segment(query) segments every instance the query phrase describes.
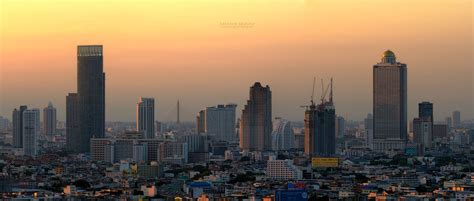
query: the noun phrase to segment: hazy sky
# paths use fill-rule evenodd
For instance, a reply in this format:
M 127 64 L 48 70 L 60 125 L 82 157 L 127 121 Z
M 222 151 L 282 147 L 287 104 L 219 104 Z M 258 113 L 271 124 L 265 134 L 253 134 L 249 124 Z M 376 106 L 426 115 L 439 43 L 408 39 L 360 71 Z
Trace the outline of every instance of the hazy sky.
M 249 87 L 256 81 L 270 85 L 273 95 L 273 115 L 293 120 L 302 120 L 305 112 L 298 106 L 308 104 L 311 95 L 312 77 L 325 78 L 333 77 L 336 112 L 349 119 L 361 119 L 372 110 L 372 66 L 379 61 L 382 53 L 387 49 L 393 50 L 399 61 L 408 64 L 408 98 L 409 120 L 417 114 L 417 103 L 426 100 L 434 103 L 436 120 L 442 119 L 455 110 L 462 110 L 462 119 L 474 117 L 473 56 L 473 4 L 471 0 L 298 0 L 165 0 L 161 1 L 37 0 L 0 0 L 1 25 L 0 56 L 0 115 L 11 117 L 11 111 L 22 103 L 42 109 L 50 100 L 58 109 L 58 119 L 65 120 L 65 95 L 76 90 L 76 45 L 100 44 L 104 45 L 104 67 L 106 74 L 106 121 L 133 121 L 135 117 L 135 106 L 139 96 L 155 97 L 157 120 L 163 121 L 175 119 L 176 100 L 181 99 L 182 119 L 193 122 L 197 112 L 204 107 L 232 102 L 238 104 L 239 113 L 248 96 Z M 316 97 L 320 96 L 320 82 L 316 83 Z M 235 23 L 238 27 L 228 27 Z

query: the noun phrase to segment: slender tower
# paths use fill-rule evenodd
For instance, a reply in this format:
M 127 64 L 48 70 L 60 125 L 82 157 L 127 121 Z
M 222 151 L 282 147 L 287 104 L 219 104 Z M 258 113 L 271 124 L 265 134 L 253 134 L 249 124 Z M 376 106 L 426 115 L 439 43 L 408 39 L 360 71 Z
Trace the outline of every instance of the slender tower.
M 155 114 L 154 107 L 154 98 L 148 98 L 140 97 L 140 99 L 137 105 L 136 113 L 137 117 L 137 131 L 142 132 L 144 138 L 148 139 L 152 139 L 155 135 L 155 131 L 154 127 L 155 119 L 154 112 Z

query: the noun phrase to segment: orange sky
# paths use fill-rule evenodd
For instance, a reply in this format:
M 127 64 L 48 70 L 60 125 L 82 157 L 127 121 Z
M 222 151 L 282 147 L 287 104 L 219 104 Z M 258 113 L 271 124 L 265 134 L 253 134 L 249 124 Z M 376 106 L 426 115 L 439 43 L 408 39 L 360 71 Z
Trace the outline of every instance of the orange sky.
M 302 120 L 304 116 L 300 105 L 308 104 L 311 93 L 312 77 L 334 78 L 336 109 L 337 113 L 350 119 L 361 119 L 372 110 L 372 65 L 379 61 L 381 53 L 387 49 L 393 50 L 401 62 L 408 64 L 408 87 L 409 120 L 417 113 L 417 102 L 427 100 L 435 103 L 435 120 L 442 119 L 457 109 L 462 111 L 463 118 L 474 118 L 473 55 L 473 6 L 471 0 L 306 0 L 223 0 L 102 1 L 92 0 L 0 0 L 1 25 L 0 58 L 0 115 L 11 117 L 11 110 L 21 104 L 42 108 L 51 100 L 58 109 L 58 118 L 63 121 L 65 114 L 65 95 L 76 90 L 76 45 L 104 44 L 104 67 L 106 74 L 106 120 L 132 121 L 135 117 L 135 106 L 139 96 L 150 96 L 156 99 L 157 119 L 163 121 L 175 119 L 174 109 L 177 98 L 181 100 L 183 119 L 191 121 L 201 108 L 222 103 L 237 103 L 240 110 L 248 97 L 249 88 L 256 80 L 269 85 L 273 92 L 273 114 L 292 120 Z M 249 27 L 226 28 L 222 23 L 249 23 Z

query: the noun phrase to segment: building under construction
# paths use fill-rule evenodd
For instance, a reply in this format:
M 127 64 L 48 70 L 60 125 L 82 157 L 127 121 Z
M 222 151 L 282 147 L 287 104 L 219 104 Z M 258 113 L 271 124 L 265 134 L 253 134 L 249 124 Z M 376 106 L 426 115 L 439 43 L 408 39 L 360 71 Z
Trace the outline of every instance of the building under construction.
M 336 147 L 335 126 L 335 121 L 336 117 L 334 103 L 333 105 L 332 82 L 332 78 L 330 83 L 324 91 L 324 84 L 323 84 L 321 100 L 320 104 L 316 105 L 313 100 L 314 90 L 314 81 L 313 84 L 313 94 L 311 97 L 311 105 L 308 106 L 305 112 L 305 153 L 310 156 L 331 156 L 335 154 Z M 328 91 L 329 88 L 329 101 L 325 98 Z

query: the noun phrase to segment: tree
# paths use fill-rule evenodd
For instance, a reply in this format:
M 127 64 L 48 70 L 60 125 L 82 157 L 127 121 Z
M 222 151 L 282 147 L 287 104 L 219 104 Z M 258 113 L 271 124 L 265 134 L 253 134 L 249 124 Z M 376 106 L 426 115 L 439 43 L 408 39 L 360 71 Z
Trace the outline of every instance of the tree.
M 77 181 L 73 182 L 73 186 L 74 185 L 79 188 L 85 189 L 90 188 L 90 186 L 89 182 L 83 179 L 78 179 L 80 180 L 75 180 Z

